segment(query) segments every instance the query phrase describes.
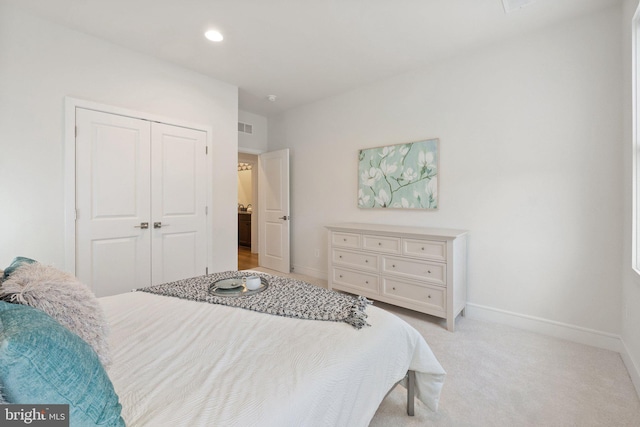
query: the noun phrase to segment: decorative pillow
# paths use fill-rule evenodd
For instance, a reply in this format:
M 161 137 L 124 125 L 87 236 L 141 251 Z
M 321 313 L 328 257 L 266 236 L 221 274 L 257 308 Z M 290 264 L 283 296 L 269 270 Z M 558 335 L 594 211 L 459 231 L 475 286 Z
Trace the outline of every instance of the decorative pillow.
M 39 263 L 24 264 L 16 269 L 0 287 L 0 298 L 10 302 L 32 306 L 45 312 L 71 331 L 75 333 L 93 347 L 105 367 L 109 366 L 110 358 L 107 340 L 108 327 L 102 310 L 94 294 L 74 276 L 50 266 Z
M 17 268 L 23 265 L 38 262 L 34 260 L 29 258 L 19 256 L 15 258 L 10 265 L 4 271 L 0 280 L 0 283 L 7 279 Z
M 69 404 L 70 425 L 79 427 L 100 426 L 125 426 L 121 413 L 122 408 L 109 378 L 93 349 L 83 340 L 43 312 L 32 307 L 0 301 L 0 380 L 7 401 L 12 403 L 43 404 Z

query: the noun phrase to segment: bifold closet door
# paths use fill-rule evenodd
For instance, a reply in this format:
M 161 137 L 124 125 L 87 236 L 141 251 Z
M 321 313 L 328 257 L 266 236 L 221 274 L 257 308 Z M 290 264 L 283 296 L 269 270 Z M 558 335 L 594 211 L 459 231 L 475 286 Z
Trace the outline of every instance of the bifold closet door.
M 136 288 L 202 275 L 206 273 L 206 202 L 207 198 L 206 155 L 206 132 L 101 112 L 77 108 L 76 113 L 76 276 L 93 289 L 96 296 L 106 296 L 129 291 Z
M 126 292 L 142 284 L 151 284 L 151 231 L 149 227 L 151 199 L 151 166 L 150 162 L 151 122 L 84 109 L 76 109 L 76 274 L 81 281 L 89 286 L 98 297 Z

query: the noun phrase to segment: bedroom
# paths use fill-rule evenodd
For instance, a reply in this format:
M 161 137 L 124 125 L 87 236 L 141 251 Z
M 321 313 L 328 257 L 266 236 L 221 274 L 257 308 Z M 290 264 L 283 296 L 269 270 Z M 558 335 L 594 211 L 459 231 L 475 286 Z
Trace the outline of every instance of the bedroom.
M 631 83 L 630 24 L 638 1 L 604 2 L 606 7 L 440 59 L 435 63 L 269 117 L 268 150 L 292 149 L 292 264 L 297 272 L 319 277 L 326 273 L 326 225 L 333 222 L 356 221 L 470 229 L 468 294 L 469 316 L 507 324 L 620 352 L 637 389 L 640 379 L 640 280 L 631 267 Z M 20 253 L 59 266 L 65 266 L 64 157 L 63 148 L 64 98 L 68 96 L 209 125 L 220 143 L 214 163 L 214 182 L 223 182 L 236 174 L 239 110 L 238 87 L 44 20 L 4 1 L 0 3 L 0 135 L 3 141 L 0 168 L 2 211 L 0 257 L 3 266 Z M 355 164 L 358 149 L 411 141 L 428 137 L 440 137 L 442 148 L 441 208 L 434 212 L 376 212 L 357 210 L 355 188 Z M 219 187 L 216 199 L 221 204 L 212 211 L 216 244 L 211 256 L 210 271 L 227 270 L 235 265 L 236 188 Z

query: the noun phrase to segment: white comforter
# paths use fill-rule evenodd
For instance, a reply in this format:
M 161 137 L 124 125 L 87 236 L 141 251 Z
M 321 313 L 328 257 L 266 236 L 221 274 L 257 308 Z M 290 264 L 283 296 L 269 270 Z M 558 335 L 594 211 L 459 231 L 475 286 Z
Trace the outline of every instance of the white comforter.
M 367 308 L 369 327 L 358 330 L 345 323 L 293 319 L 224 306 L 190 301 L 139 292 L 99 298 L 110 325 L 110 346 L 114 362 L 108 371 L 123 408 L 123 417 L 129 427 L 146 426 L 278 426 L 367 426 L 386 393 L 410 369 L 416 371 L 417 397 L 431 409 L 436 410 L 445 372 L 420 334 L 399 318 L 373 306 Z

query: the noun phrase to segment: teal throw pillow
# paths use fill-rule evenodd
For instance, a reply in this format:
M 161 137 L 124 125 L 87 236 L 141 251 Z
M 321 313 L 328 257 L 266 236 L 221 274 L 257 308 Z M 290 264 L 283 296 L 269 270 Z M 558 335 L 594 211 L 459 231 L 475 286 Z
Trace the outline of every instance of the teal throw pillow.
M 2 277 L 0 281 L 1 282 L 7 279 L 16 269 L 25 264 L 32 264 L 38 261 L 25 257 L 20 256 L 15 258 L 10 265 L 5 269 Z
M 0 381 L 4 396 L 9 403 L 39 404 L 69 404 L 70 427 L 110 426 L 117 427 L 126 425 L 121 416 L 121 406 L 112 384 L 97 355 L 90 345 L 42 311 L 28 306 L 0 301 Z

